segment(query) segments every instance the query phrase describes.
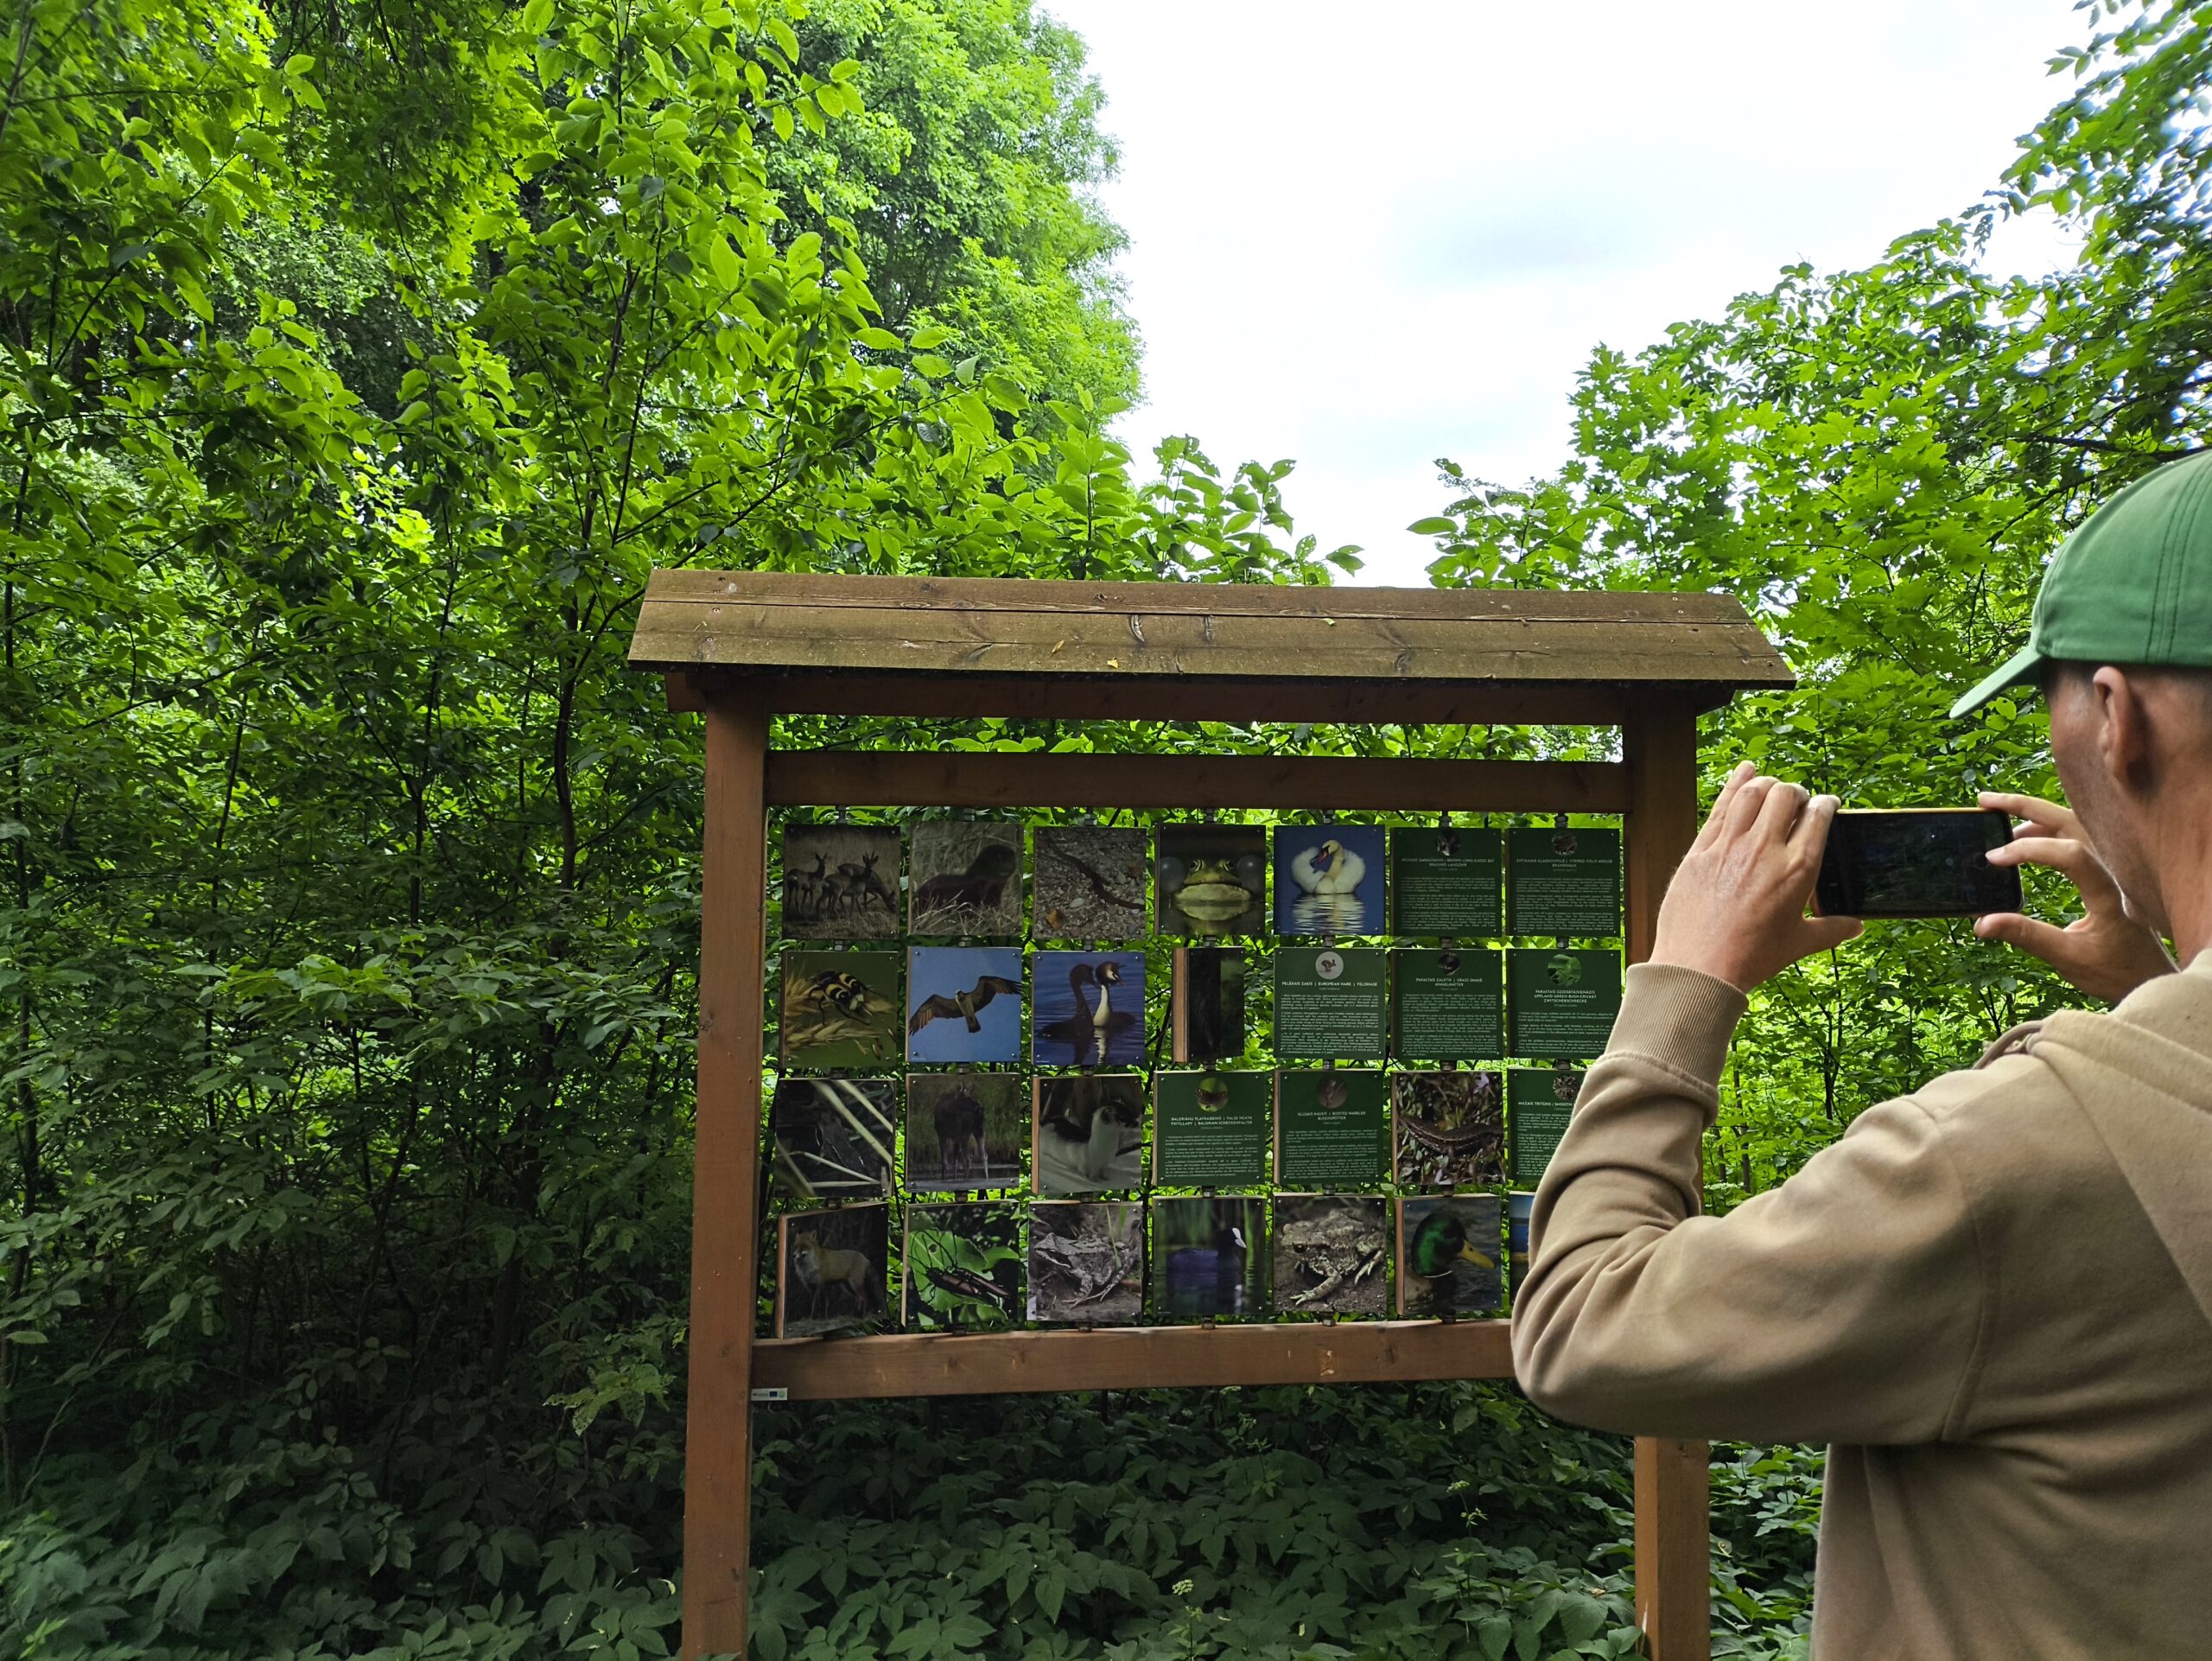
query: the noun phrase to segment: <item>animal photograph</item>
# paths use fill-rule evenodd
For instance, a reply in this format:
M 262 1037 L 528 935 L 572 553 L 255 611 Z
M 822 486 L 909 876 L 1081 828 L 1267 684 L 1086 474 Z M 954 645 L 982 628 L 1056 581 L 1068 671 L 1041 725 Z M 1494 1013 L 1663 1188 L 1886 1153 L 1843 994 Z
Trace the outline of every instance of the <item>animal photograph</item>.
M 1033 1085 L 1034 1181 L 1038 1193 L 1057 1196 L 1134 1191 L 1142 1185 L 1146 1080 L 1141 1073 L 1089 1073 L 1039 1077 Z
M 1137 1201 L 1039 1201 L 1029 1208 L 1028 1315 L 1035 1322 L 1086 1326 L 1126 1326 L 1136 1323 L 1143 1314 L 1144 1206 Z
M 1163 824 L 1158 828 L 1154 872 L 1160 932 L 1206 939 L 1262 933 L 1267 927 L 1266 887 L 1268 856 L 1263 828 L 1202 824 Z
M 863 1071 L 896 1066 L 904 1051 L 899 990 L 903 958 L 897 951 L 788 951 L 781 958 L 780 1050 L 785 1066 L 822 1071 Z
M 1022 929 L 1021 857 L 1024 828 L 1015 821 L 925 820 L 912 826 L 908 932 L 913 935 L 969 938 L 1014 938 Z
M 1110 942 L 1140 939 L 1147 933 L 1148 833 L 1142 828 L 1056 825 L 1041 827 L 1036 831 L 1032 934 L 1040 939 Z
M 1178 1063 L 1208 1063 L 1242 1057 L 1246 1047 L 1246 963 L 1242 951 L 1234 947 L 1194 946 L 1176 948 L 1173 955 L 1171 998 L 1172 1059 Z
M 1021 1059 L 1022 1002 L 1022 951 L 1018 947 L 922 946 L 910 948 L 907 979 L 906 1056 L 913 1063 L 1014 1063 Z
M 787 1213 L 779 1219 L 779 1261 L 776 1336 L 797 1337 L 868 1329 L 879 1324 L 887 1314 L 888 1279 L 888 1207 L 881 1203 Z
M 908 1330 L 959 1332 L 1008 1326 L 1023 1313 L 1019 1212 L 1014 1206 L 986 1204 L 914 1205 L 907 1207 L 903 1264 L 902 1323 Z
M 940 1072 L 909 1074 L 906 1079 L 906 1186 L 911 1192 L 960 1192 L 1013 1188 L 1022 1181 L 1021 1148 L 1028 1129 L 1024 1079 L 1014 1072 Z
M 1152 1203 L 1148 1232 L 1152 1260 L 1151 1283 L 1154 1314 L 1161 1320 L 1182 1322 L 1255 1315 L 1266 1313 L 1265 1206 L 1258 1198 L 1163 1198 Z
M 770 1122 L 773 1154 L 771 1181 L 779 1193 L 801 1201 L 886 1193 L 892 1186 L 896 1128 L 893 1104 L 894 1084 L 889 1079 L 784 1078 L 779 1081 L 772 1103 Z
M 1386 838 L 1380 827 L 1331 824 L 1317 826 L 1278 825 L 1273 833 L 1276 932 L 1290 936 L 1377 934 L 1385 929 Z
M 1398 1201 L 1397 1313 L 1413 1318 L 1491 1314 L 1503 1307 L 1503 1220 L 1501 1202 L 1495 1193 L 1406 1198 Z
M 1273 1282 L 1277 1308 L 1283 1313 L 1380 1316 L 1389 1308 L 1388 1202 L 1380 1198 L 1304 1194 L 1277 1197 L 1273 1243 Z
M 1403 1186 L 1434 1189 L 1504 1181 L 1505 1123 L 1503 1077 L 1492 1071 L 1398 1072 L 1392 1078 L 1397 1181 Z
M 1041 950 L 1033 956 L 1035 990 L 1032 1033 L 1032 1056 L 1039 1066 L 1096 1068 L 1139 1066 L 1146 1056 L 1145 957 L 1141 951 L 1090 952 Z
M 795 939 L 861 940 L 896 938 L 899 934 L 902 831 L 899 826 L 806 822 L 786 824 L 782 836 L 784 933 Z

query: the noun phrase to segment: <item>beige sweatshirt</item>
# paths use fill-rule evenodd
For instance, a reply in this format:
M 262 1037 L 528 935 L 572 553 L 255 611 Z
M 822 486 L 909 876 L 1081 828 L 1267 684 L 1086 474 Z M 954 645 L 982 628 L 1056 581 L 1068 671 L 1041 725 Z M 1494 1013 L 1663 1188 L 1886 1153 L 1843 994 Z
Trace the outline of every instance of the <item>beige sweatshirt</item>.
M 1516 1303 L 1513 1338 L 1517 1374 L 1531 1399 L 1560 1416 L 1599 1428 L 1658 1436 L 1831 1443 L 1818 1552 L 1813 1651 L 1818 1661 L 2158 1661 L 2212 1655 L 2212 951 L 2102 1015 L 2067 1012 L 2005 1036 L 1978 1066 L 1868 1111 L 1791 1179 L 1719 1219 L 1700 1217 L 1701 1136 L 1717 1111 L 1717 1082 L 1744 998 L 1726 983 L 1681 968 L 1634 967 L 1608 1052 L 1593 1067 L 1535 1204 L 1530 1272 Z

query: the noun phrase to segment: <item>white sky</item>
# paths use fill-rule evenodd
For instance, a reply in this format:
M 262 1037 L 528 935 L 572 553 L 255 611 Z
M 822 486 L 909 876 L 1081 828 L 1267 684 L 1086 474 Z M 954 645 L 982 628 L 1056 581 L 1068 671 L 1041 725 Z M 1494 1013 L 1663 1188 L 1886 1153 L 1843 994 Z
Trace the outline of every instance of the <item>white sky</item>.
M 2044 73 L 2054 49 L 2088 38 L 2071 0 L 1597 0 L 1512 8 L 1482 0 L 1377 0 L 1351 7 L 1287 0 L 1045 0 L 1046 10 L 1085 36 L 1123 162 L 1103 201 L 1132 239 L 1120 265 L 1144 343 L 1147 401 L 1118 425 L 1142 466 L 1161 433 L 1192 432 L 1217 463 L 1296 457 L 1285 493 L 1300 531 L 1365 547 L 1364 581 L 1421 584 L 1433 545 L 1402 528 L 1446 503 L 1431 461 L 1449 455 L 1480 477 L 1515 483 L 1565 460 L 1573 378 L 1599 342 L 1633 351 L 1682 318 L 1709 316 L 1799 258 L 1826 270 L 1871 264 L 1892 238 L 1969 205 L 1996 183 L 2022 134 L 2070 85 Z M 2064 259 L 2056 234 L 2023 226 L 2000 245 L 1994 264 L 2040 268 Z

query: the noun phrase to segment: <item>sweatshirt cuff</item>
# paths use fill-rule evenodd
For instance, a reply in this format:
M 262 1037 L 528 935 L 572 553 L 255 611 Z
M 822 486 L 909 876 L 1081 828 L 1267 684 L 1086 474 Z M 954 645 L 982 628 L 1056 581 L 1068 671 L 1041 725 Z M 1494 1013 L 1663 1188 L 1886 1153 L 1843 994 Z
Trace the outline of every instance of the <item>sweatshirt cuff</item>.
M 1611 1034 L 1608 1051 L 1629 1051 L 1650 1057 L 1693 1079 L 1717 1087 L 1736 1025 L 1748 1007 L 1745 995 L 1729 983 L 1695 970 L 1671 965 L 1639 964 L 1626 970 L 1622 1005 Z

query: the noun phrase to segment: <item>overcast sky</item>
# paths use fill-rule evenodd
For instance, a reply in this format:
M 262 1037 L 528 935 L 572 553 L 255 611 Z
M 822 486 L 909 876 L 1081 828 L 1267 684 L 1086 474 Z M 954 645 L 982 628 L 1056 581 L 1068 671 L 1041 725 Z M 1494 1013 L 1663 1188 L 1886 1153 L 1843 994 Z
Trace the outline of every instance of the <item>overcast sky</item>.
M 1564 460 L 1572 379 L 1598 342 L 1633 351 L 1683 317 L 1710 316 L 1795 260 L 1837 270 L 1872 262 L 1891 238 L 1972 203 L 1997 181 L 2021 134 L 2065 91 L 2044 68 L 2055 48 L 2088 38 L 2070 0 L 1591 0 L 1509 8 L 1484 0 L 1376 0 L 1354 6 L 1273 0 L 1046 0 L 1046 9 L 1085 36 L 1123 162 L 1103 201 L 1132 239 L 1120 265 L 1144 344 L 1147 401 L 1118 429 L 1143 459 L 1160 434 L 1193 432 L 1217 462 L 1295 457 L 1286 494 L 1301 530 L 1366 548 L 1369 581 L 1421 584 L 1432 545 L 1402 528 L 1446 502 L 1431 461 L 1448 455 L 1480 476 L 1516 482 Z M 1995 264 L 2040 268 L 2064 256 L 2056 236 L 2031 231 L 2010 237 Z

